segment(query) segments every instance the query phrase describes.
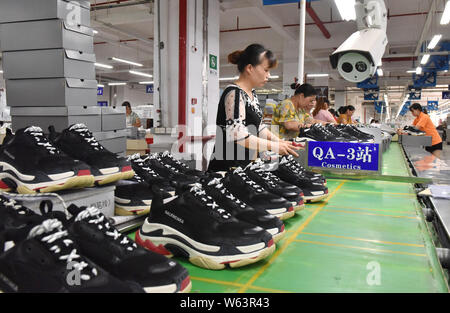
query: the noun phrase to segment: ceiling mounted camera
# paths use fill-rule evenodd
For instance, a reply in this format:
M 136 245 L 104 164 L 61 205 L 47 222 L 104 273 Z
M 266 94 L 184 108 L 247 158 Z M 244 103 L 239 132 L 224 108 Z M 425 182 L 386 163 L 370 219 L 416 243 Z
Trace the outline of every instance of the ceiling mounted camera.
M 387 11 L 383 0 L 359 0 L 355 6 L 357 17 L 357 23 L 359 30 L 350 36 L 330 57 L 330 61 L 333 68 L 338 70 L 340 74 L 345 80 L 356 83 L 361 82 L 371 77 L 375 74 L 384 54 L 388 41 L 386 33 L 387 17 Z

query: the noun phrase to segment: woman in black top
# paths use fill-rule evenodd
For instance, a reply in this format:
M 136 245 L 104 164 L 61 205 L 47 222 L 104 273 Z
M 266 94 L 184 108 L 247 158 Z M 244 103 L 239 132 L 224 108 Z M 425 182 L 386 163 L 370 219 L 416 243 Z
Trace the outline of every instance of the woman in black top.
M 246 166 L 257 157 L 257 152 L 272 151 L 282 155 L 291 154 L 298 156 L 295 151 L 299 149 L 290 142 L 281 140 L 262 124 L 263 113 L 260 107 L 254 88 L 264 86 L 270 75 L 270 69 L 276 67 L 277 61 L 272 52 L 257 44 L 252 44 L 243 51 L 236 51 L 228 56 L 229 62 L 238 66 L 240 77 L 236 82 L 225 89 L 220 100 L 218 110 L 216 122 L 217 126 L 216 141 L 214 150 L 208 170 L 213 171 L 228 171 L 231 167 Z

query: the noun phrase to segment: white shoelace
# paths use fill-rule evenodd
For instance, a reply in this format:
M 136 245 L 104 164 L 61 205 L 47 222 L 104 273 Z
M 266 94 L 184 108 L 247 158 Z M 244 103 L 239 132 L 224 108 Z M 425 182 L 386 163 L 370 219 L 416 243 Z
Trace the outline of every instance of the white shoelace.
M 34 127 L 34 126 L 26 129 L 24 132 L 32 135 L 36 141 L 37 145 L 44 147 L 51 155 L 59 154 L 59 150 L 50 143 L 44 135 L 41 128 L 39 127 Z
M 190 190 L 190 192 L 194 194 L 197 198 L 201 199 L 206 205 L 206 206 L 211 208 L 213 210 L 217 211 L 222 218 L 227 219 L 231 218 L 231 214 L 222 208 L 220 208 L 218 204 L 211 197 L 207 195 L 201 184 L 194 184 L 194 185 Z
M 166 151 L 161 154 L 161 157 L 165 157 L 169 158 L 178 165 L 183 167 L 184 168 L 188 169 L 188 166 L 182 162 L 176 159 L 170 152 Z
M 242 202 L 229 191 L 223 184 L 220 179 L 216 178 L 215 178 L 208 183 L 209 186 L 213 186 L 217 189 L 228 199 L 233 201 L 237 204 L 242 208 L 246 208 L 246 205 Z
M 131 244 L 131 241 L 117 230 L 110 225 L 109 222 L 105 221 L 105 217 L 97 208 L 93 207 L 89 207 L 78 214 L 75 220 L 76 222 L 84 220 L 87 220 L 87 223 L 97 225 L 97 228 L 102 231 L 108 236 L 112 238 L 116 241 L 121 238 L 120 243 L 122 245 L 128 245 L 127 250 L 132 251 L 137 248 L 136 242 Z
M 259 185 L 249 178 L 242 168 L 239 167 L 232 173 L 236 174 L 241 177 L 244 182 L 253 189 L 257 192 L 262 193 L 260 192 L 264 192 L 264 189 Z
M 91 146 L 97 151 L 99 151 L 104 150 L 104 149 L 84 124 L 76 124 L 69 129 L 72 130 L 76 132 Z
M 43 222 L 42 224 L 35 227 L 30 231 L 28 238 L 33 238 L 49 233 L 54 232 L 47 236 L 41 238 L 41 242 L 42 241 L 46 243 L 51 244 L 59 240 L 62 240 L 62 244 L 69 248 L 73 245 L 73 241 L 69 239 L 63 239 L 68 236 L 68 232 L 64 230 L 61 222 L 56 219 L 50 219 Z M 70 262 L 74 269 L 75 269 L 81 273 L 85 269 L 90 265 L 83 261 L 76 261 L 82 257 L 78 253 L 77 255 L 77 251 L 74 247 L 69 254 L 59 256 L 59 260 L 64 261 L 69 264 Z M 50 251 L 56 254 L 60 254 L 62 250 L 58 243 L 50 247 Z M 91 276 L 86 274 L 81 274 L 80 277 L 82 280 L 87 281 L 91 279 Z M 92 271 L 93 276 L 97 276 L 98 272 L 96 268 L 92 268 L 91 273 Z M 53 231 L 58 230 L 55 232 Z

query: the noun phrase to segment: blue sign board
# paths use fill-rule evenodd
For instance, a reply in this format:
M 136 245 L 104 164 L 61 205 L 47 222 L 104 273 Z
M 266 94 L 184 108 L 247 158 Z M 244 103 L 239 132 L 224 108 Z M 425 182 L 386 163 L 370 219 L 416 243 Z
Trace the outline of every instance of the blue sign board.
M 427 103 L 427 107 L 428 111 L 437 111 L 439 109 L 438 102 L 439 101 L 428 101 Z
M 154 93 L 154 86 L 152 83 L 151 85 L 147 85 L 146 88 L 146 93 L 150 93 L 150 94 Z
M 443 92 L 442 93 L 442 99 L 445 100 L 449 100 L 450 98 L 450 91 L 445 91 Z
M 380 148 L 379 144 L 361 143 L 322 142 L 309 141 L 308 144 L 308 166 L 313 167 L 332 170 L 367 171 L 377 172 L 380 170 L 379 157 Z
M 97 104 L 98 106 L 103 107 L 107 107 L 108 105 L 108 101 L 98 101 Z
M 383 101 L 375 101 L 374 103 L 376 112 L 380 114 L 383 112 L 384 113 L 386 113 L 386 103 Z
M 104 93 L 104 88 L 102 87 L 98 87 L 97 91 L 97 95 L 100 96 L 102 96 Z

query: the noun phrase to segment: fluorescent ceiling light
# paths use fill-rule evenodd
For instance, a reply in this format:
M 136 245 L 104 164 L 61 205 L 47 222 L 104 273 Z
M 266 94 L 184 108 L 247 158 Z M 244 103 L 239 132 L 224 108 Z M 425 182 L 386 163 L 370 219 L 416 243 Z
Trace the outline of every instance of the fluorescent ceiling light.
M 421 62 L 422 65 L 425 65 L 428 61 L 430 57 L 430 54 L 427 54 L 423 55 Z
M 147 85 L 154 84 L 154 81 L 147 81 L 145 82 L 139 82 L 139 84 L 143 85 Z
M 430 49 L 434 49 L 442 37 L 442 35 L 440 34 L 436 35 L 435 35 L 430 42 L 427 48 Z
M 383 76 L 384 74 L 382 69 L 380 68 L 377 70 L 378 76 Z
M 416 72 L 417 75 L 420 75 L 422 72 L 422 67 L 418 66 L 420 67 L 417 67 Z
M 145 73 L 135 71 L 131 70 L 128 72 L 135 75 L 142 76 L 152 78 L 153 76 L 153 75 Z
M 0 70 L 0 73 L 3 73 L 3 70 Z
M 100 33 L 96 30 L 93 30 L 94 35 L 95 34 L 97 34 Z
M 349 21 L 352 20 L 356 20 L 355 0 L 335 0 L 336 5 L 343 20 Z
M 108 69 L 113 69 L 113 66 L 100 63 L 95 63 L 95 66 L 98 67 Z
M 330 75 L 328 74 L 307 74 L 307 77 L 327 77 Z
M 112 60 L 119 62 L 125 63 L 127 64 L 134 65 L 139 67 L 143 67 L 143 64 L 138 63 L 122 59 L 114 57 L 112 57 Z
M 97 86 L 102 88 L 105 87 L 103 84 L 98 84 Z
M 277 79 L 280 77 L 277 75 L 272 75 L 274 76 L 269 76 L 269 79 Z
M 122 86 L 127 84 L 124 82 L 119 82 L 117 83 L 108 83 L 109 86 Z
M 444 13 L 443 11 L 442 17 L 440 23 L 442 25 L 444 25 L 449 24 L 450 20 L 450 0 L 448 0 L 445 6 Z
M 416 69 L 414 70 L 408 70 L 407 73 L 416 73 L 417 70 Z

